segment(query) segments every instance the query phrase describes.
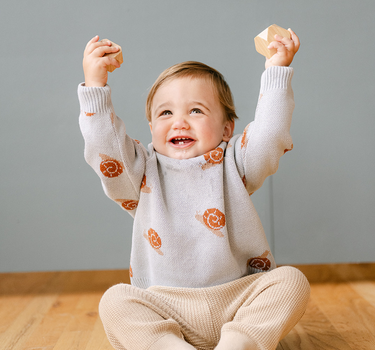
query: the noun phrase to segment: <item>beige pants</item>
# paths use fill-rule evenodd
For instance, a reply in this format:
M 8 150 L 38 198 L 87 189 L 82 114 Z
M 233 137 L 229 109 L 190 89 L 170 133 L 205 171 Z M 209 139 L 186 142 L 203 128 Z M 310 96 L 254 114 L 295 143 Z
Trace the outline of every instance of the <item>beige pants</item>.
M 226 284 L 202 289 L 153 286 L 145 290 L 124 283 L 111 287 L 103 296 L 99 306 L 100 315 L 110 343 L 117 350 L 166 350 L 166 343 L 162 340 L 177 340 L 187 346 L 172 346 L 176 349 L 197 349 L 202 350 L 215 349 L 275 349 L 280 341 L 295 325 L 304 314 L 309 296 L 310 288 L 306 278 L 299 270 L 291 267 L 280 267 L 269 272 L 250 275 Z M 235 343 L 248 341 L 247 346 Z

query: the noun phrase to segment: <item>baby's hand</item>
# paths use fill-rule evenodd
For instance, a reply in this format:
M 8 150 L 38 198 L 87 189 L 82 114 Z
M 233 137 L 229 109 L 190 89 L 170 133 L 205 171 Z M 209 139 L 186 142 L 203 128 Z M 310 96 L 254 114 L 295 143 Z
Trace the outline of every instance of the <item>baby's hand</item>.
M 99 36 L 96 36 L 88 42 L 84 51 L 83 66 L 84 73 L 85 77 L 85 85 L 91 87 L 102 87 L 106 85 L 108 78 L 107 66 L 112 65 L 119 69 L 120 63 L 115 59 L 107 56 L 103 57 L 106 53 L 113 53 L 118 51 L 120 49 L 118 47 L 114 47 L 110 42 L 99 42 Z
M 268 50 L 273 48 L 277 50 L 277 53 L 272 56 L 271 58 L 266 60 L 265 67 L 266 68 L 273 66 L 288 66 L 292 63 L 294 56 L 297 52 L 300 46 L 300 42 L 298 37 L 290 28 L 289 30 L 291 34 L 291 39 L 279 36 L 280 35 L 275 35 L 275 41 L 271 42 L 272 43 L 268 46 Z

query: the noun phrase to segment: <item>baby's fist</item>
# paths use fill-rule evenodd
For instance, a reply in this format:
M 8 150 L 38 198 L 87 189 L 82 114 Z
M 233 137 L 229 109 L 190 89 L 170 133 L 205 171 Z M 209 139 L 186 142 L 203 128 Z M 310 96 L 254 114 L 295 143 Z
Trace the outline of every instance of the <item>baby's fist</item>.
M 294 56 L 298 51 L 300 46 L 300 42 L 298 36 L 291 29 L 287 29 L 291 32 L 291 39 L 287 38 L 279 36 L 280 35 L 275 35 L 275 41 L 271 42 L 267 49 L 276 49 L 277 51 L 270 59 L 266 59 L 265 68 L 273 66 L 288 66 L 292 63 Z
M 88 42 L 84 51 L 83 66 L 84 73 L 85 77 L 85 85 L 90 87 L 102 87 L 106 85 L 108 78 L 107 66 L 112 65 L 119 69 L 120 64 L 117 60 L 109 56 L 102 57 L 108 53 L 114 53 L 118 51 L 119 47 L 112 46 L 111 42 L 107 41 L 103 42 L 98 42 L 99 38 L 100 37 L 96 36 Z

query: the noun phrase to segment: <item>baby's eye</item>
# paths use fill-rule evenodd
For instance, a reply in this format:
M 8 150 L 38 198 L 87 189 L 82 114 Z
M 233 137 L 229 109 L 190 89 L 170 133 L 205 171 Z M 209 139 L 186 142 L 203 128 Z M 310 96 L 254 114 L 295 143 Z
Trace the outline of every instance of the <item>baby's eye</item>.
M 170 110 L 166 110 L 164 111 L 159 115 L 172 115 L 172 112 Z
M 195 108 L 191 110 L 191 113 L 194 114 L 198 114 L 203 113 L 199 108 Z

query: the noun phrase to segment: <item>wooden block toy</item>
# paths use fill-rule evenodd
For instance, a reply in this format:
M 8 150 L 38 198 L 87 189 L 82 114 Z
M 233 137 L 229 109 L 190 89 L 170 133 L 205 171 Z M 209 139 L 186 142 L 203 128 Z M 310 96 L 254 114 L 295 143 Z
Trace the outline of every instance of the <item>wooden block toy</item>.
M 120 46 L 111 41 L 107 39 L 103 39 L 102 42 L 105 41 L 110 41 L 112 44 L 112 46 L 119 47 L 119 51 L 112 53 L 108 53 L 103 56 L 109 56 L 114 58 L 121 64 L 123 63 L 123 59 L 122 50 Z M 116 69 L 116 67 L 112 65 L 108 65 L 107 67 L 107 71 L 112 72 Z
M 291 38 L 291 33 L 287 30 L 275 24 L 273 24 L 259 34 L 254 38 L 255 46 L 257 52 L 263 55 L 268 59 L 272 57 L 277 51 L 276 49 L 269 49 L 267 48 L 271 42 L 275 40 L 274 37 L 277 34 L 283 37 Z

